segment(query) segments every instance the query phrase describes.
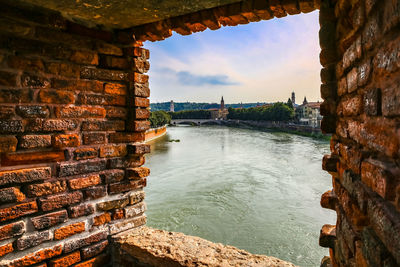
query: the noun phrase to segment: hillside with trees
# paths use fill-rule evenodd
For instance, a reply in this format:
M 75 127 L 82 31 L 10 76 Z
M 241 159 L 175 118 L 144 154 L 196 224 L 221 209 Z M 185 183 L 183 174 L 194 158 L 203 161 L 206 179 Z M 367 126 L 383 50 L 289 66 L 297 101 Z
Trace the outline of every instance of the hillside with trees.
M 294 109 L 285 103 L 278 102 L 273 104 L 272 106 L 266 107 L 259 107 L 244 109 L 239 109 L 229 108 L 228 119 L 245 120 L 262 121 L 291 121 L 294 117 Z

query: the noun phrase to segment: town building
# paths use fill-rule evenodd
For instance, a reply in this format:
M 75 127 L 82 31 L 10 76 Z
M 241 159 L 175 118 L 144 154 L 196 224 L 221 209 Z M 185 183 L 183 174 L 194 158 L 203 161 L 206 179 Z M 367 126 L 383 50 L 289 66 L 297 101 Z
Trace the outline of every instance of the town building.
M 307 97 L 304 97 L 303 104 L 295 108 L 296 117 L 299 123 L 303 125 L 309 125 L 309 126 L 317 128 L 321 126 L 322 115 L 320 113 L 320 108 L 321 102 L 308 102 L 306 98 Z
M 220 120 L 226 120 L 229 112 L 228 113 L 228 109 L 225 108 L 223 96 L 222 96 L 220 104 L 220 108 L 216 109 L 218 108 L 212 109 L 207 109 L 210 111 L 211 115 L 211 119 Z
M 170 107 L 169 111 L 171 112 L 175 112 L 174 107 L 174 103 L 172 99 L 170 103 Z

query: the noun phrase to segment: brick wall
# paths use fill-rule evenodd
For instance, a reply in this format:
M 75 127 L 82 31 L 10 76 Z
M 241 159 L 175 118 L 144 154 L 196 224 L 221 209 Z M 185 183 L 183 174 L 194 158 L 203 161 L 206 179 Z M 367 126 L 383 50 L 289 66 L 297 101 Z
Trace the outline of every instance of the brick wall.
M 321 49 L 321 63 L 324 67 L 321 72 L 321 95 L 325 100 L 321 108 L 324 118 L 322 129 L 333 134 L 331 145 L 331 154 L 324 157 L 323 168 L 332 174 L 333 190 L 322 195 L 321 206 L 337 211 L 337 226 L 325 225 L 321 231 L 320 245 L 330 248 L 331 258 L 335 266 L 399 266 L 400 262 L 400 90 L 400 38 L 399 34 L 400 8 L 400 0 L 359 0 L 351 1 L 339 0 L 334 3 L 322 2 L 320 16 L 321 30 L 320 35 Z
M 0 22 L 0 266 L 26 266 L 39 263 L 43 266 L 65 266 L 73 264 L 77 266 L 90 266 L 108 262 L 108 236 L 146 223 L 143 187 L 150 170 L 141 166 L 145 161 L 143 155 L 149 151 L 149 146 L 139 143 L 144 140 L 144 132 L 149 128 L 148 115 L 149 97 L 148 76 L 144 74 L 149 68 L 149 52 L 141 47 L 140 41 L 135 43 L 125 34 L 89 29 L 67 21 L 57 14 L 27 8 L 21 9 L 2 5 Z

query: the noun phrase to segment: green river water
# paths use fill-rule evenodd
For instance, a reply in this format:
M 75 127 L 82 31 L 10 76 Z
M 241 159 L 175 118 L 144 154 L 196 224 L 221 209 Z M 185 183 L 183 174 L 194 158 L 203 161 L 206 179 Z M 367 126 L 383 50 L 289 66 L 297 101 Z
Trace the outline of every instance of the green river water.
M 335 212 L 321 208 L 319 203 L 321 194 L 332 187 L 330 175 L 321 169 L 321 160 L 323 155 L 329 153 L 329 142 L 291 134 L 213 126 L 199 127 L 169 127 L 167 135 L 151 142 L 152 152 L 146 156 L 146 166 L 152 169 L 146 190 L 148 226 L 198 236 L 214 242 L 232 245 L 252 253 L 273 256 L 292 262 L 300 266 L 318 266 L 322 257 L 328 254 L 328 250 L 318 246 L 319 231 L 324 223 L 335 224 Z M 168 142 L 172 139 L 179 139 L 181 142 Z

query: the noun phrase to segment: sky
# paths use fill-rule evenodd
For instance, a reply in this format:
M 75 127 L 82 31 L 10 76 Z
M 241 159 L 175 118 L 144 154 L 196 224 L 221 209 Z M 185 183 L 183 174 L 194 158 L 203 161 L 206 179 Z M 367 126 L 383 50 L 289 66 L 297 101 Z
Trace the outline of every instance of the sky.
M 174 102 L 219 102 L 222 95 L 226 103 L 268 102 L 285 101 L 290 97 L 293 90 L 296 94 L 296 103 L 302 102 L 305 95 L 308 101 L 315 101 L 320 100 L 320 71 L 319 54 L 320 50 L 318 38 L 319 25 L 318 18 L 318 10 L 311 13 L 292 16 L 231 27 L 223 27 L 215 31 L 208 30 L 187 36 L 182 36 L 174 32 L 172 37 L 159 42 L 145 42 L 144 47 L 150 50 L 150 69 L 149 73 L 151 94 L 150 99 L 152 103 L 174 100 Z

